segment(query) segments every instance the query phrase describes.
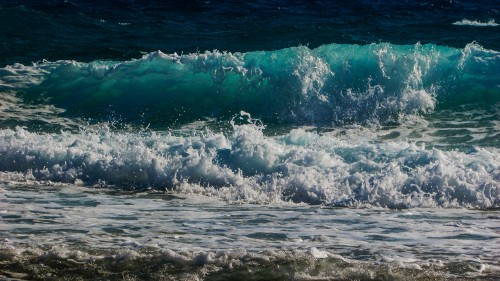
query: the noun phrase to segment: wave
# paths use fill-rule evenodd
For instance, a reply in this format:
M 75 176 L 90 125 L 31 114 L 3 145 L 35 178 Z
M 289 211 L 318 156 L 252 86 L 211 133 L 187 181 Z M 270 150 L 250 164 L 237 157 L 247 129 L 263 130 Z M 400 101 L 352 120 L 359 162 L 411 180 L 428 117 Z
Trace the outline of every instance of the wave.
M 303 125 L 318 124 L 360 124 L 397 122 L 408 116 L 425 114 L 436 109 L 471 103 L 495 104 L 499 102 L 500 92 L 500 53 L 472 43 L 461 49 L 432 45 L 397 45 L 382 43 L 362 46 L 330 44 L 311 49 L 303 46 L 279 50 L 242 53 L 212 52 L 185 54 L 165 54 L 159 51 L 145 55 L 139 59 L 121 62 L 99 61 L 84 63 L 73 61 L 40 62 L 29 66 L 16 64 L 0 69 L 0 89 L 3 99 L 7 96 L 10 102 L 2 103 L 1 112 L 10 114 L 10 119 L 22 118 L 30 110 L 47 112 L 53 106 L 55 115 L 62 118 L 80 118 L 100 120 L 115 116 L 126 122 L 166 126 L 173 123 L 183 124 L 207 117 L 227 118 L 243 110 L 269 123 L 274 122 Z M 22 102 L 13 103 L 14 97 Z
M 2 258 L 7 269 L 2 274 L 13 279 L 41 279 L 50 274 L 51 278 L 63 277 L 84 280 L 109 279 L 120 274 L 123 268 L 127 269 L 126 276 L 139 279 L 210 280 L 242 280 L 246 279 L 287 280 L 369 280 L 373 279 L 386 280 L 394 278 L 408 280 L 455 280 L 459 277 L 488 279 L 498 274 L 498 267 L 484 264 L 479 258 L 467 259 L 459 257 L 459 261 L 447 262 L 433 259 L 425 260 L 404 257 L 384 257 L 376 261 L 363 261 L 346 258 L 332 251 L 315 248 L 290 250 L 272 249 L 256 252 L 242 248 L 223 250 L 196 250 L 158 249 L 151 247 L 144 249 L 102 249 L 91 251 L 86 246 L 79 249 L 72 249 L 68 247 L 56 246 L 49 249 L 41 249 L 36 247 L 12 248 L 0 246 L 3 252 Z
M 498 149 L 473 147 L 469 152 L 432 150 L 403 141 L 369 142 L 361 138 L 343 140 L 327 133 L 322 134 L 296 129 L 280 136 L 270 137 L 264 135 L 261 127 L 253 123 L 237 125 L 233 121 L 233 133 L 228 136 L 222 133 L 206 132 L 184 136 L 176 136 L 170 133 L 141 132 L 137 133 L 111 132 L 105 129 L 97 130 L 84 130 L 79 133 L 33 133 L 21 128 L 0 130 L 0 181 L 9 184 L 43 184 L 66 183 L 91 186 L 113 186 L 117 188 L 136 189 L 152 188 L 174 190 L 180 193 L 196 193 L 221 198 L 230 202 L 252 202 L 256 203 L 289 202 L 359 207 L 368 206 L 380 206 L 392 208 L 441 207 L 496 208 L 500 206 L 500 175 Z
M 492 27 L 499 26 L 499 24 L 494 21 L 496 20 L 490 20 L 487 22 L 482 22 L 475 20 L 462 19 L 461 21 L 454 22 L 453 25 L 468 26 L 472 26 L 489 27 L 487 26 Z

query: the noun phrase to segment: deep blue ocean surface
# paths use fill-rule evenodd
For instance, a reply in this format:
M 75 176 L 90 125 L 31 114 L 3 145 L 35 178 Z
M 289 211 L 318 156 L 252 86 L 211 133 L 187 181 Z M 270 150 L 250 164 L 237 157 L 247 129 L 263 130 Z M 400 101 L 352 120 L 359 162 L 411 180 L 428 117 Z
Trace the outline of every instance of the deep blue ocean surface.
M 119 1 L 2 1 L 0 8 L 0 279 L 18 280 L 498 280 L 500 274 L 500 0 L 459 1 Z
M 216 50 L 233 52 L 272 51 L 301 45 L 314 48 L 327 44 L 367 44 L 385 42 L 401 45 L 412 45 L 416 43 L 462 48 L 467 44 L 475 41 L 487 49 L 500 50 L 500 35 L 498 23 L 500 0 L 452 1 L 435 0 L 431 1 L 364 0 L 348 1 L 204 1 L 127 1 L 123 0 L 89 1 L 32 0 L 22 1 L 1 0 L 0 5 L 0 39 L 0 65 L 37 62 L 42 59 L 55 60 L 65 59 L 88 62 L 99 59 L 127 60 L 140 57 L 143 52 L 147 53 L 159 50 L 165 53 L 192 53 Z M 473 24 L 459 25 L 464 19 L 484 24 L 493 21 L 496 25 L 480 28 Z

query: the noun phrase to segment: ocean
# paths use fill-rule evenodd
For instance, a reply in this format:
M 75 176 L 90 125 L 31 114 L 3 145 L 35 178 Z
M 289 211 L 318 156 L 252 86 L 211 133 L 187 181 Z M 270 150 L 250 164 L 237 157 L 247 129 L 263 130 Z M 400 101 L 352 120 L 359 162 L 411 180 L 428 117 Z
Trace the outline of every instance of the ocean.
M 411 1 L 381 0 L 325 1 L 164 1 L 2 0 L 0 10 L 0 280 L 500 280 L 500 0 L 433 0 Z

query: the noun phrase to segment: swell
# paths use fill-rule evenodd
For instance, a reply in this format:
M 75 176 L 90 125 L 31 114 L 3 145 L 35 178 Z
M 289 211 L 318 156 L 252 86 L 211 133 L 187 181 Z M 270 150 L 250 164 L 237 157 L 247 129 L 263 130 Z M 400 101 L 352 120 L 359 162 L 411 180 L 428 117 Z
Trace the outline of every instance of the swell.
M 121 62 L 99 61 L 84 63 L 73 61 L 40 62 L 30 66 L 16 64 L 0 69 L 0 89 L 5 97 L 11 95 L 23 101 L 17 107 L 52 106 L 59 109 L 55 114 L 60 117 L 102 120 L 114 115 L 124 121 L 163 126 L 175 123 L 183 124 L 207 117 L 227 118 L 243 110 L 269 123 L 273 122 L 304 125 L 315 124 L 357 124 L 401 122 L 405 117 L 428 113 L 440 108 L 450 108 L 469 103 L 489 105 L 500 102 L 500 53 L 484 49 L 473 42 L 462 49 L 431 45 L 396 45 L 384 43 L 360 46 L 331 44 L 312 49 L 303 46 L 273 51 L 250 52 L 246 53 L 210 52 L 187 54 L 165 54 L 160 51 L 148 54 L 139 59 Z M 16 110 L 4 107 L 3 112 Z
M 215 49 L 245 52 L 259 50 L 272 50 L 301 45 L 316 47 L 333 42 L 345 44 L 367 44 L 375 42 L 391 42 L 397 44 L 431 43 L 459 48 L 474 40 L 489 49 L 500 50 L 500 41 L 498 26 L 483 27 L 477 24 L 489 24 L 490 20 L 498 22 L 498 2 L 489 0 L 476 0 L 473 4 L 460 1 L 427 1 L 423 2 L 405 1 L 386 1 L 378 2 L 363 0 L 350 2 L 320 1 L 305 4 L 300 1 L 275 0 L 270 3 L 258 0 L 249 1 L 237 0 L 222 4 L 209 1 L 139 1 L 135 0 L 119 1 L 70 1 L 2 0 L 0 4 L 0 64 L 27 63 L 45 58 L 50 60 L 69 59 L 86 62 L 98 59 L 110 59 L 121 60 L 139 56 L 142 51 L 164 50 L 167 54 L 176 51 L 192 52 Z M 466 25 L 456 25 L 452 23 L 465 23 Z

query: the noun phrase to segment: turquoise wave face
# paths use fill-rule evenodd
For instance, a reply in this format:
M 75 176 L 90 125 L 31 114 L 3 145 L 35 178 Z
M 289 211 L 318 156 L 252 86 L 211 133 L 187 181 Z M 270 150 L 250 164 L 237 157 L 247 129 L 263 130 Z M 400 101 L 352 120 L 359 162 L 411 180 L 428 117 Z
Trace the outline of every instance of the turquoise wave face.
M 174 123 L 182 124 L 206 117 L 227 118 L 243 110 L 269 124 L 273 122 L 302 125 L 322 125 L 382 123 L 399 122 L 404 117 L 428 113 L 438 108 L 448 108 L 469 103 L 494 104 L 500 102 L 500 53 L 485 49 L 474 43 L 460 49 L 431 45 L 396 45 L 386 43 L 361 46 L 329 44 L 312 50 L 304 46 L 272 51 L 242 53 L 210 52 L 191 54 L 165 54 L 160 51 L 148 54 L 139 59 L 121 62 L 101 61 L 82 63 L 71 61 L 41 62 L 29 67 L 17 64 L 2 69 L 0 76 L 2 92 L 15 92 L 15 97 L 32 106 L 52 106 L 58 109 L 58 116 L 102 120 L 112 115 L 124 121 L 163 126 Z

